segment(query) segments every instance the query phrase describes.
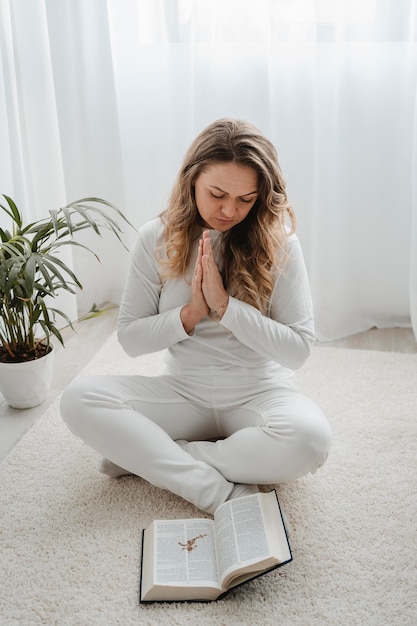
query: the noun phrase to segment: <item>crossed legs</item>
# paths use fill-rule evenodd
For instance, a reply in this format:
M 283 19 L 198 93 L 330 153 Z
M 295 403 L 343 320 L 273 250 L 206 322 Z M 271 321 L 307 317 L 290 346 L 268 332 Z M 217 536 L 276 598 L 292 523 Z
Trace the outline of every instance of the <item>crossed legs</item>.
M 330 430 L 325 417 L 314 403 L 292 390 L 280 390 L 257 395 L 242 405 L 221 409 L 198 405 L 176 392 L 172 377 L 114 376 L 93 376 L 77 378 L 64 392 L 61 403 L 62 416 L 71 431 L 107 459 L 129 472 L 140 476 L 157 486 L 171 491 L 206 511 L 211 513 L 232 494 L 236 484 L 272 484 L 292 479 L 314 470 L 326 460 L 330 442 Z M 176 440 L 188 440 L 179 444 Z

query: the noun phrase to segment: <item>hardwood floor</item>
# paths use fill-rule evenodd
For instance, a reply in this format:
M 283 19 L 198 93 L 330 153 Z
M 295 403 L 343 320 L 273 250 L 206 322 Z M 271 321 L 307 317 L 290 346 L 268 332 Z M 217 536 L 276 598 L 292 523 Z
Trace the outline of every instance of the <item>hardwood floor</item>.
M 66 348 L 56 345 L 55 372 L 52 388 L 48 400 L 38 407 L 21 411 L 11 408 L 5 403 L 0 394 L 0 462 L 6 456 L 22 436 L 45 411 L 51 403 L 95 354 L 113 331 L 116 324 L 118 311 L 115 307 L 98 317 L 78 323 L 75 334 L 71 329 L 64 329 L 63 334 Z M 321 346 L 330 346 L 355 349 L 390 351 L 412 353 L 417 353 L 417 343 L 412 330 L 407 328 L 392 328 L 390 329 L 373 329 L 339 340 L 317 344 Z
M 417 353 L 417 341 L 411 328 L 392 328 L 382 329 L 372 328 L 372 329 L 341 339 L 330 342 L 322 343 L 319 345 L 356 349 L 371 350 L 390 351 L 406 353 Z

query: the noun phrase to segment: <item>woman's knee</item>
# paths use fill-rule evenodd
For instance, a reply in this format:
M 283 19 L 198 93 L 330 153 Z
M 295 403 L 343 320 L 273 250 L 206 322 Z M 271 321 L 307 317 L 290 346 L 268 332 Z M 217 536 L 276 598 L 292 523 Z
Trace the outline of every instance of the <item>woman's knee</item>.
M 326 461 L 328 457 L 331 445 L 331 432 L 330 425 L 326 422 L 323 421 L 320 425 L 316 425 L 314 429 L 309 430 L 303 437 L 303 442 L 306 458 L 309 459 L 309 472 L 313 473 L 319 469 Z
M 293 417 L 294 430 L 301 453 L 304 457 L 307 470 L 305 473 L 314 472 L 326 462 L 329 453 L 331 444 L 331 428 L 328 420 L 319 406 L 309 398 L 301 396 L 297 412 Z
M 281 420 L 269 420 L 267 429 L 276 441 L 278 446 L 276 458 L 277 472 L 286 475 L 286 480 L 297 478 L 303 475 L 317 471 L 326 461 L 331 447 L 331 429 L 326 417 L 319 410 L 308 415 L 302 414 L 294 415 L 286 423 L 284 428 Z
M 78 395 L 75 390 L 77 386 L 78 380 L 74 381 L 63 391 L 60 402 L 60 413 L 63 420 L 67 425 L 71 431 L 73 430 L 72 423 L 77 416 L 79 412 L 76 405 L 77 405 Z
M 92 386 L 87 377 L 79 377 L 71 382 L 63 392 L 60 401 L 60 412 L 63 420 L 74 434 L 78 434 L 79 427 L 82 421 L 86 420 L 86 406 L 85 399 L 91 391 Z

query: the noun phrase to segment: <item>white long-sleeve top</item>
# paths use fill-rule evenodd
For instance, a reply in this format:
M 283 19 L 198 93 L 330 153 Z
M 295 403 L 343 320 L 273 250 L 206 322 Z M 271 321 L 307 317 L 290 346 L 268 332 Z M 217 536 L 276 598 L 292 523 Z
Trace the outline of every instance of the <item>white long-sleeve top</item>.
M 298 238 L 293 234 L 288 241 L 288 257 L 283 270 L 276 273 L 269 312 L 265 315 L 251 305 L 229 296 L 229 304 L 220 322 L 214 321 L 208 315 L 196 326 L 192 335 L 187 335 L 180 318 L 181 308 L 191 300 L 191 280 L 198 247 L 196 243 L 187 275 L 183 278 L 162 280 L 156 251 L 163 243 L 163 224 L 158 217 L 140 228 L 138 239 L 133 250 L 118 321 L 118 338 L 125 352 L 132 357 L 161 350 L 168 349 L 168 372 L 182 375 L 203 373 L 213 369 L 238 373 L 240 368 L 247 373 L 252 371 L 255 379 L 288 378 L 291 370 L 299 368 L 306 360 L 315 337 L 311 294 L 303 256 Z M 220 234 L 216 231 L 209 231 L 213 243 Z

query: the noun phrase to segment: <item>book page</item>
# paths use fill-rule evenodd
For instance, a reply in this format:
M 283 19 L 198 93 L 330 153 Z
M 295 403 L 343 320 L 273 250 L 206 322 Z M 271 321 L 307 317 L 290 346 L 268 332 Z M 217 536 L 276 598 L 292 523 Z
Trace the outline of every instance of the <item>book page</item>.
M 201 582 L 218 584 L 218 572 L 215 557 L 213 526 L 212 520 L 204 519 L 189 520 L 155 521 L 155 535 L 156 551 L 154 555 L 154 583 L 160 585 L 173 585 L 196 584 Z
M 215 515 L 216 530 L 217 555 L 221 579 L 229 569 L 248 561 L 259 560 L 269 555 L 268 543 L 264 527 L 264 521 L 258 497 L 248 496 L 229 501 L 227 506 L 220 506 Z

